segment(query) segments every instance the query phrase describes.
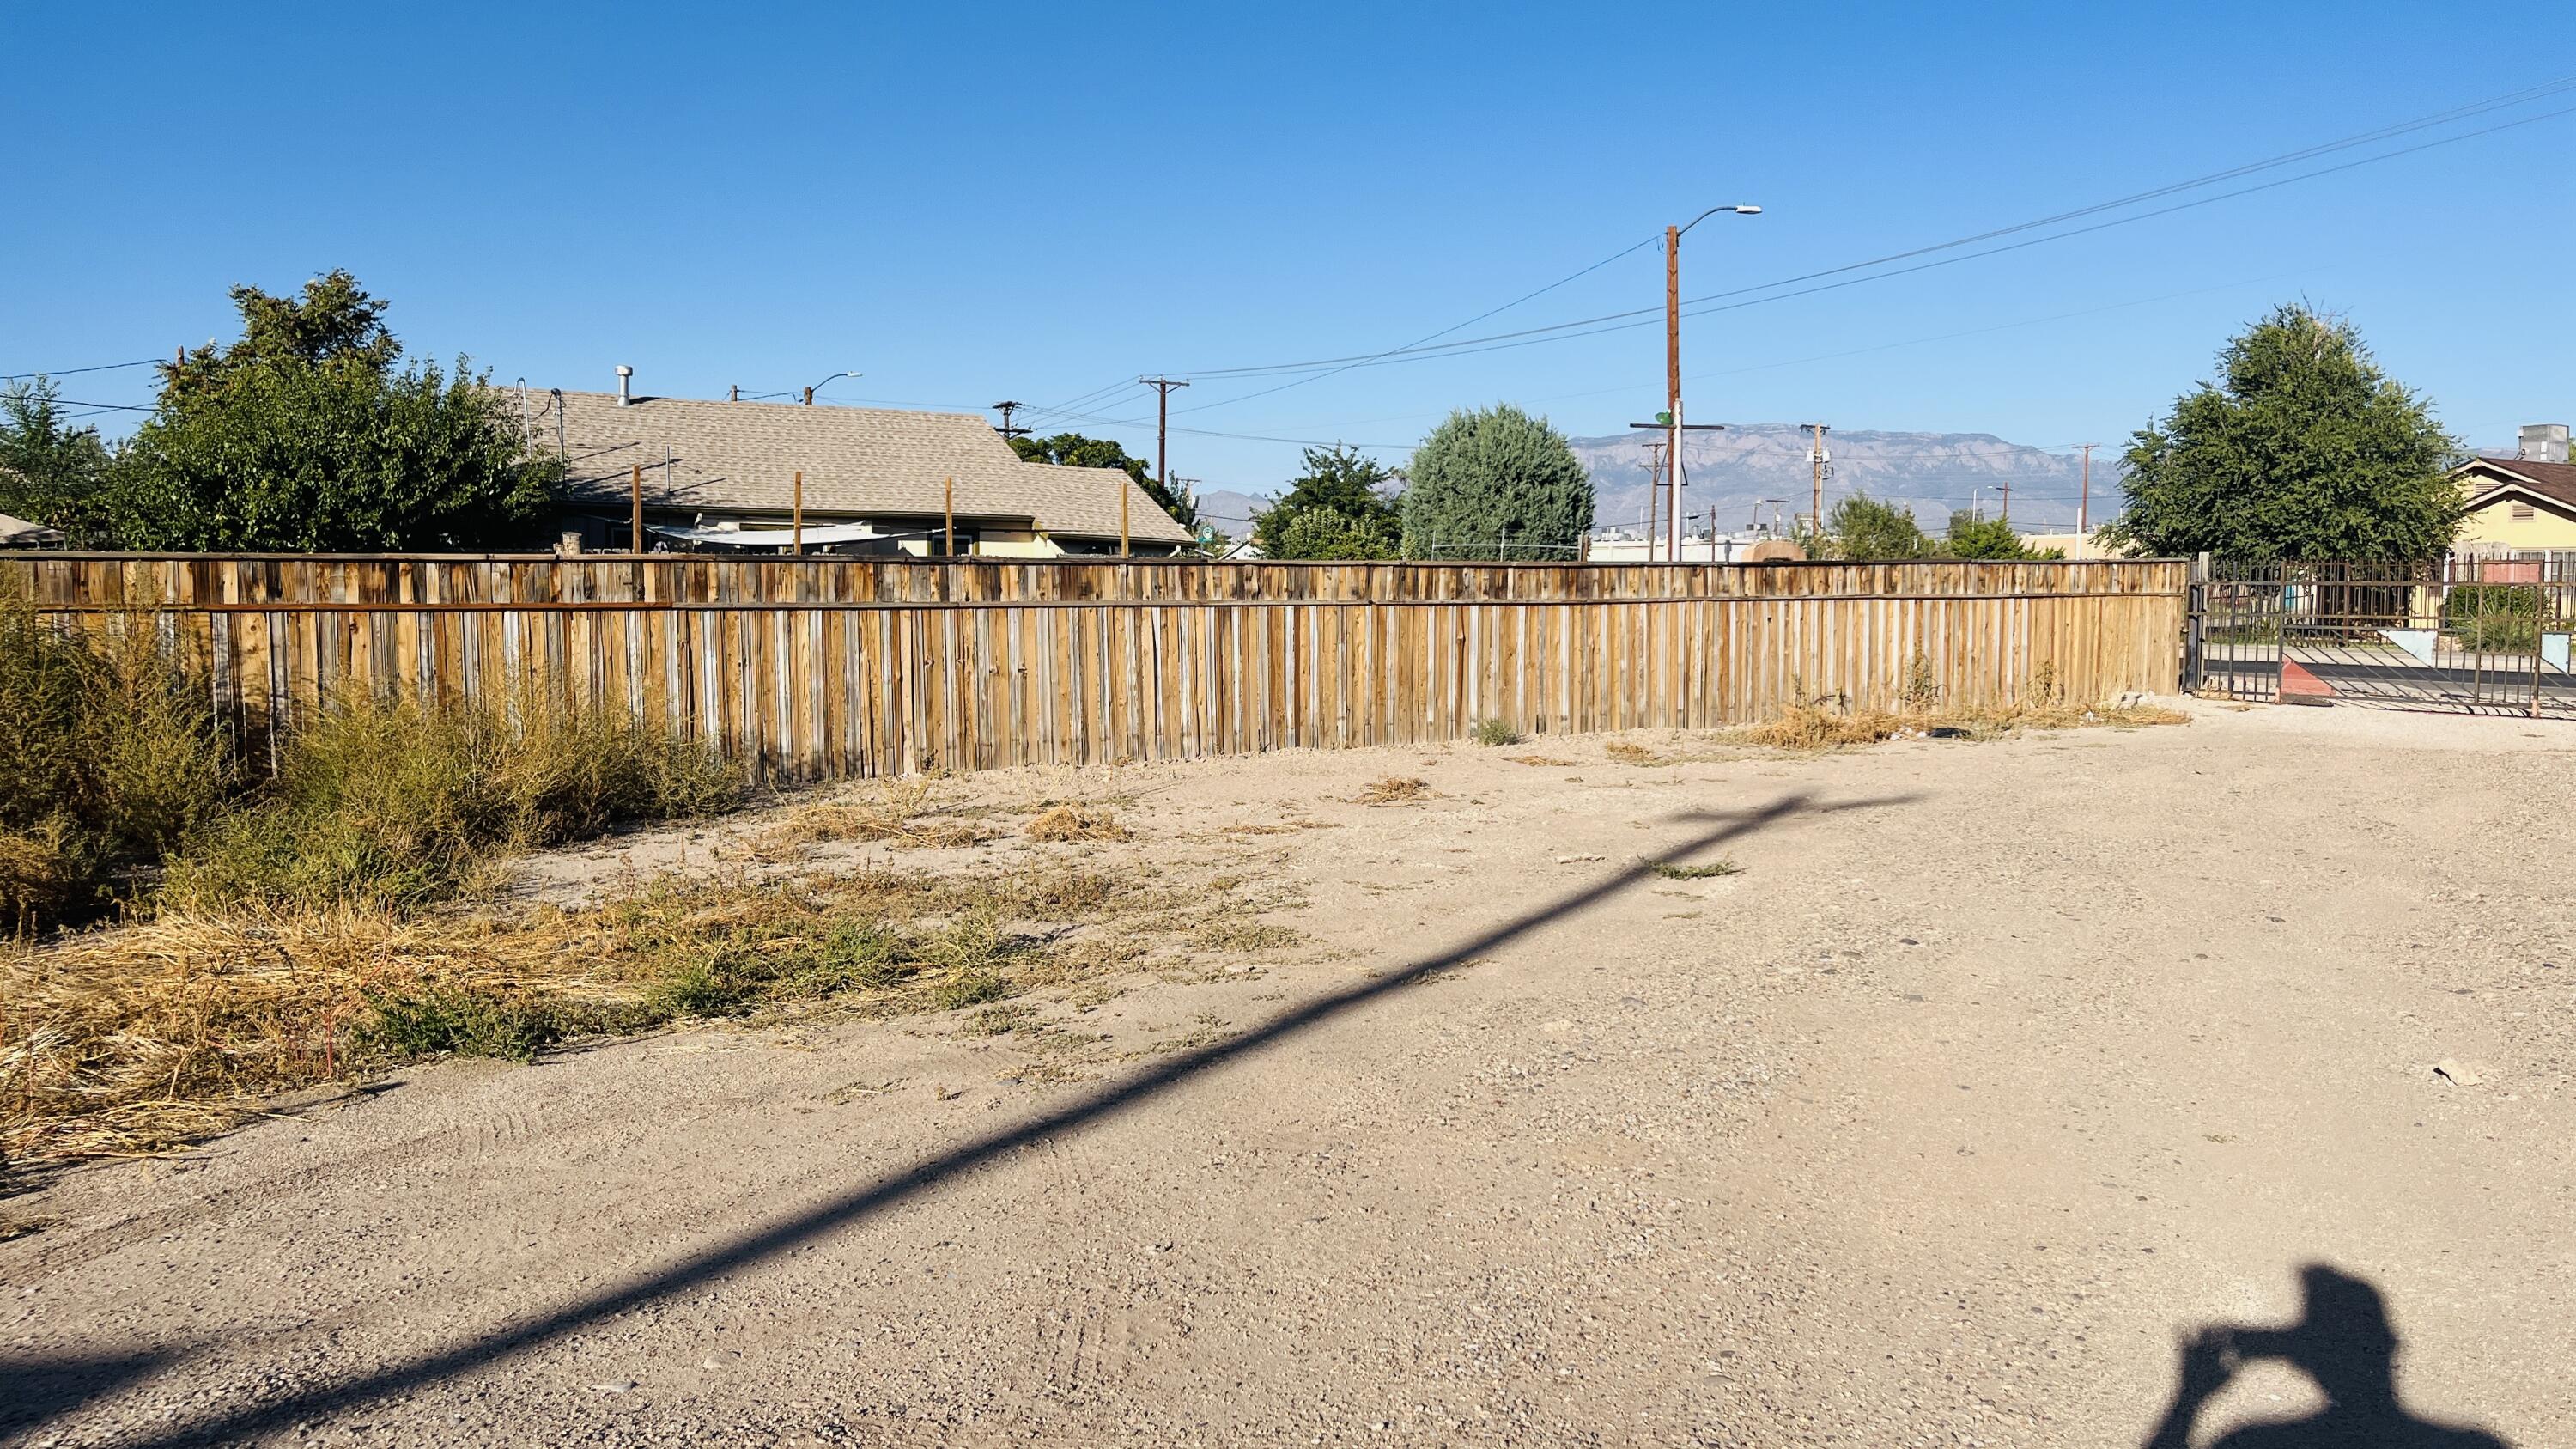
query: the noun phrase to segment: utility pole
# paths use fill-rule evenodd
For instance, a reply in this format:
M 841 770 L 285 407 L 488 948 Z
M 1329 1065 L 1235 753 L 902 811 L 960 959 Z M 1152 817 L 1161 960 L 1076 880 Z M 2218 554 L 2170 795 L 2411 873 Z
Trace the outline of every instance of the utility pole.
M 1664 420 L 1670 429 L 1668 448 L 1669 502 L 1668 515 L 1671 521 L 1672 544 L 1667 553 L 1668 560 L 1678 554 L 1678 517 L 1680 510 L 1680 472 L 1684 421 L 1680 396 L 1680 294 L 1678 264 L 1678 248 L 1681 228 L 1668 226 L 1666 241 L 1667 385 L 1667 408 Z
M 1656 534 L 1657 510 L 1657 492 L 1664 468 L 1664 442 L 1649 439 L 1646 443 L 1647 461 L 1642 465 L 1649 475 L 1649 487 L 1647 497 L 1649 515 L 1645 523 L 1645 539 L 1649 547 L 1648 562 L 1652 561 Z
M 1156 388 L 1158 396 L 1157 440 L 1157 475 L 1168 491 L 1169 479 L 1167 460 L 1168 408 L 1168 395 L 1171 389 L 1188 386 L 1189 382 L 1157 377 L 1153 378 L 1141 378 L 1139 383 Z
M 1810 455 L 1812 478 L 1811 512 L 1809 522 L 1812 533 L 1820 539 L 1823 533 L 1822 496 L 1829 457 L 1824 444 L 1824 434 L 1830 430 L 1829 426 L 1821 423 L 1803 424 L 1814 434 Z
M 1013 426 L 1013 415 L 1015 411 L 1028 405 L 1019 401 L 1011 400 L 998 402 L 989 406 L 1002 414 L 1002 422 L 995 430 L 1007 439 L 1028 435 L 1031 429 Z
M 2089 535 L 2089 492 L 2090 454 L 2099 444 L 2090 443 L 2077 446 L 2081 449 L 2083 467 L 2078 518 L 2079 549 L 2081 539 Z
M 1677 557 L 1680 535 L 1682 471 L 1682 436 L 1686 429 L 1681 398 L 1680 347 L 1680 294 L 1678 251 L 1681 235 L 1716 214 L 1759 215 L 1760 206 L 1740 204 L 1710 208 L 1687 224 L 1666 228 L 1667 411 L 1659 421 L 1669 429 L 1667 526 L 1671 538 L 1667 558 Z
M 2012 486 L 2008 476 L 1996 484 L 2000 497 L 1999 520 L 2009 525 L 2009 499 Z

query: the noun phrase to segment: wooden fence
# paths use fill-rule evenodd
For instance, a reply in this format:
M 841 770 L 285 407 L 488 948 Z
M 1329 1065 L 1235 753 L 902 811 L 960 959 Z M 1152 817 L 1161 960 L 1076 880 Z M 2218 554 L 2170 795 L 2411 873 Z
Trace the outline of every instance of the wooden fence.
M 52 554 L 0 559 L 0 595 L 29 598 L 46 617 L 101 628 L 148 616 L 201 663 L 224 715 L 257 739 L 343 689 L 410 689 L 435 697 L 613 703 L 712 740 L 784 780 L 1461 739 L 1489 717 L 1534 734 L 1757 722 L 1799 699 L 1888 707 L 1923 671 L 1944 704 L 1997 704 L 2023 696 L 2043 676 L 2077 700 L 2176 690 L 2188 564 L 2175 562 L 1667 565 L 1249 564 L 1050 561 L 925 563 L 846 558 L 174 556 Z

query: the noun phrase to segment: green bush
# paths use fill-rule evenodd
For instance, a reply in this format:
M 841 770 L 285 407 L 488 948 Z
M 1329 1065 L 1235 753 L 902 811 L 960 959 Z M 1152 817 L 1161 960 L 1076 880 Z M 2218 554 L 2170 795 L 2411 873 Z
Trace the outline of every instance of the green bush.
M 107 616 L 99 630 L 64 630 L 40 619 L 23 598 L 0 601 L 0 934 L 98 914 L 171 847 L 215 815 L 233 785 L 236 771 L 204 680 L 143 613 Z
M 545 1009 L 481 991 L 432 985 L 416 993 L 365 993 L 368 1014 L 353 1033 L 353 1044 L 362 1052 L 384 1059 L 401 1060 L 448 1053 L 463 1056 L 497 1057 L 525 1061 L 563 1036 L 563 1025 Z
M 2448 587 L 2443 602 L 2442 627 L 2461 647 L 2474 650 L 2526 652 L 2535 648 L 2540 630 L 2540 590 L 2528 585 L 2494 584 L 2467 584 Z
M 742 774 L 708 747 L 612 711 L 531 706 L 516 726 L 497 710 L 352 695 L 333 700 L 311 724 L 291 734 L 273 786 L 199 833 L 170 867 L 161 898 L 171 906 L 204 913 L 249 905 L 360 904 L 402 909 L 455 894 L 492 857 L 641 822 L 709 815 L 739 802 Z

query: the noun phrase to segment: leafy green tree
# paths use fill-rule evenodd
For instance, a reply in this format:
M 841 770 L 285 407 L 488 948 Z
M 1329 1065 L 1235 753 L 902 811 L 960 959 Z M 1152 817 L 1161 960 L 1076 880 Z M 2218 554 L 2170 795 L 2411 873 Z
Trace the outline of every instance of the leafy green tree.
M 1148 461 L 1130 456 L 1118 442 L 1072 433 L 1063 433 L 1044 438 L 1016 436 L 1008 440 L 1023 461 L 1066 466 L 1116 468 L 1126 472 L 1169 516 L 1195 531 L 1202 524 L 1194 502 L 1176 489 L 1168 489 L 1152 475 Z
M 1401 528 L 1400 506 L 1382 495 L 1381 489 L 1399 476 L 1376 460 L 1339 443 L 1330 449 L 1310 447 L 1304 450 L 1304 473 L 1291 481 L 1289 489 L 1271 508 L 1254 517 L 1254 537 L 1265 555 L 1272 558 L 1305 558 L 1319 555 L 1283 552 L 1286 526 L 1296 515 L 1316 509 L 1326 509 L 1358 524 L 1369 525 L 1392 540 Z M 1331 557 L 1389 556 L 1336 554 Z
M 1509 404 L 1455 412 L 1419 445 L 1406 472 L 1409 484 L 1401 502 L 1403 549 L 1410 558 L 1463 557 L 1573 558 L 1593 520 L 1594 497 L 1588 474 L 1561 432 Z
M 2138 552 L 2171 555 L 2206 551 L 2235 558 L 2426 559 L 2443 551 L 2457 530 L 2462 500 L 2444 475 L 2445 458 L 2458 449 L 2419 396 L 2383 374 L 2349 322 L 2295 304 L 2281 306 L 2229 343 L 2220 356 L 2221 379 L 2178 397 L 2169 417 L 2135 433 L 2126 454 L 2128 509 L 2104 531 L 2110 540 Z
M 1826 543 L 1833 557 L 1854 561 L 1885 561 L 1917 559 L 1932 555 L 1934 547 L 1910 513 L 1891 504 L 1856 493 L 1837 502 L 1828 515 Z
M 175 550 L 378 551 L 485 548 L 526 543 L 548 511 L 561 464 L 528 441 L 482 373 L 417 364 L 395 371 L 401 348 L 380 321 L 386 304 L 369 296 L 343 271 L 310 282 L 298 297 L 277 297 L 243 286 L 232 290 L 245 327 L 239 341 L 165 366 L 159 406 L 117 457 L 99 503 L 103 528 L 126 547 Z
M 71 427 L 61 413 L 58 389 L 51 379 L 40 376 L 0 388 L 0 512 L 62 530 L 77 543 L 96 542 L 95 508 L 113 455 L 93 427 Z
M 298 296 L 277 296 L 248 285 L 233 286 L 228 293 L 243 321 L 243 336 L 227 347 L 208 347 L 175 363 L 160 365 L 165 391 L 191 395 L 212 391 L 237 373 L 268 364 L 349 362 L 379 374 L 388 373 L 403 350 L 381 319 L 390 304 L 365 292 L 346 269 L 336 269 L 307 282 Z
M 1264 546 L 1265 557 L 1284 560 L 1341 561 L 1386 559 L 1400 556 L 1402 543 L 1391 521 L 1380 517 L 1356 517 L 1331 506 L 1315 505 L 1290 510 L 1273 509 L 1263 517 L 1274 522 L 1275 546 Z
M 2058 549 L 2039 550 L 2028 547 L 2006 521 L 1999 519 L 1980 519 L 1967 512 L 1953 512 L 1941 552 L 1951 557 L 1970 560 L 1997 561 L 2039 561 L 2063 559 L 2063 551 Z

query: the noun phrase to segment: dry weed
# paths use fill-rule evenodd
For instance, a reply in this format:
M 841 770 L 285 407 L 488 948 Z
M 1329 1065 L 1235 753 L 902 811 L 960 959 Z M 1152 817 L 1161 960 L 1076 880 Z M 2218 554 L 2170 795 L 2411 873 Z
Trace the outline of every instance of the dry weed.
M 934 796 L 940 782 L 932 776 L 886 783 L 868 797 L 828 801 L 803 807 L 756 839 L 756 847 L 766 852 L 785 852 L 820 843 L 851 841 L 884 841 L 898 848 L 946 849 L 980 844 L 991 837 L 975 825 L 934 808 Z
M 1369 785 L 1356 799 L 1356 803 L 1379 806 L 1417 801 L 1431 793 L 1426 781 L 1416 778 L 1388 776 Z
M 1251 836 L 1265 836 L 1291 834 L 1309 830 L 1339 828 L 1338 823 L 1301 817 L 1273 824 L 1259 824 L 1249 823 L 1229 825 L 1221 828 L 1219 834 Z
M 1634 766 L 1651 766 L 1671 763 L 1664 757 L 1649 749 L 1626 741 L 1613 741 L 1605 745 L 1605 751 L 1614 761 Z
M 1186 957 L 1210 946 L 1207 927 L 1247 909 L 1237 893 L 1092 872 L 1039 870 L 973 879 L 872 871 L 809 881 L 659 881 L 601 905 L 488 914 L 333 907 L 198 917 L 177 915 L 0 950 L 0 1166 L 19 1171 L 45 1161 L 164 1153 L 262 1114 L 274 1093 L 368 1077 L 402 1061 L 447 1054 L 526 1058 L 559 1041 L 827 998 L 872 1015 L 979 1006 L 1087 973 L 1150 965 L 1157 954 Z
M 1025 832 L 1029 839 L 1051 843 L 1094 841 L 1120 841 L 1130 838 L 1130 833 L 1107 808 L 1064 803 L 1046 810 L 1031 820 Z
M 1837 711 L 1818 703 L 1795 703 L 1777 720 L 1743 729 L 1738 737 L 1749 743 L 1792 750 L 1813 750 L 1874 743 L 1901 736 L 1936 735 L 1987 740 L 2027 729 L 2134 728 L 2188 723 L 2189 716 L 2166 707 L 2145 703 L 2077 705 L 2046 697 L 1998 706 L 1902 713 L 1876 709 Z
M 1576 762 L 1572 760 L 1538 755 L 1519 755 L 1502 757 L 1510 762 L 1527 766 L 1560 768 L 1573 766 Z

